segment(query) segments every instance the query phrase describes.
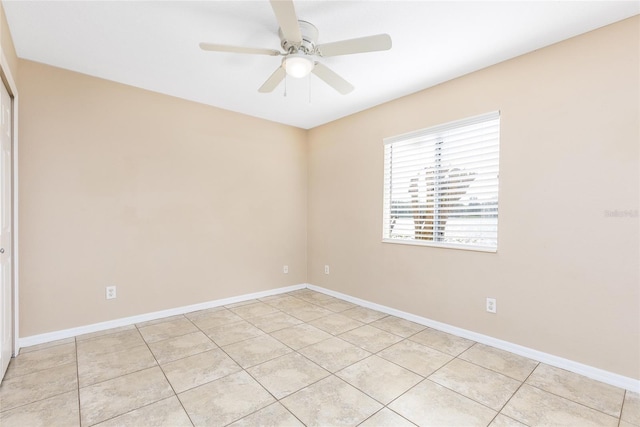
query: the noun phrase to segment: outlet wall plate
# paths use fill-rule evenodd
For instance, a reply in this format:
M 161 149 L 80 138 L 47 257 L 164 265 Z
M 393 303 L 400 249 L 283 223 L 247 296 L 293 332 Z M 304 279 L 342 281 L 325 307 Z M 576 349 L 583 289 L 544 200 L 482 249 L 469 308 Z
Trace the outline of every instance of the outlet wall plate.
M 288 274 L 289 270 L 288 266 L 286 265 L 284 265 L 283 268 L 283 272 L 284 274 Z
M 117 295 L 116 292 L 116 286 L 107 286 L 106 289 L 106 298 L 107 300 L 111 299 L 115 299 Z
M 486 298 L 486 311 L 492 313 L 496 313 L 497 309 L 496 299 L 494 298 Z
M 326 275 L 330 274 L 330 270 L 329 265 L 325 265 L 324 268 L 324 274 L 328 274 Z

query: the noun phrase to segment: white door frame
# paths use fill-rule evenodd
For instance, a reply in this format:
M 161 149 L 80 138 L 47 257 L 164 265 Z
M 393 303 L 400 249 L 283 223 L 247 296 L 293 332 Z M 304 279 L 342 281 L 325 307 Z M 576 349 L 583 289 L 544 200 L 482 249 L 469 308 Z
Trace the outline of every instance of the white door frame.
M 13 346 L 12 355 L 17 356 L 19 352 L 19 338 L 18 334 L 19 328 L 19 280 L 18 259 L 19 255 L 18 246 L 18 148 L 18 106 L 19 99 L 17 86 L 13 77 L 7 60 L 2 50 L 0 48 L 0 74 L 5 83 L 12 100 L 12 115 L 13 119 L 12 128 L 12 164 L 13 218 L 13 246 L 12 250 L 13 262 L 12 268 L 13 272 L 13 328 Z

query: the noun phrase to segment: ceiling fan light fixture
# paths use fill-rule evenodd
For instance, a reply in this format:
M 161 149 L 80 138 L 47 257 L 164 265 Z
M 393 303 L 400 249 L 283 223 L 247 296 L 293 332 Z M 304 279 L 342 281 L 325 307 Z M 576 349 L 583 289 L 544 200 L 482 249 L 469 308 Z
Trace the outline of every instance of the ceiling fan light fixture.
M 283 64 L 287 74 L 295 78 L 302 78 L 307 76 L 313 70 L 314 66 L 314 61 L 307 56 L 303 54 L 295 53 L 297 54 L 292 54 L 286 57 Z

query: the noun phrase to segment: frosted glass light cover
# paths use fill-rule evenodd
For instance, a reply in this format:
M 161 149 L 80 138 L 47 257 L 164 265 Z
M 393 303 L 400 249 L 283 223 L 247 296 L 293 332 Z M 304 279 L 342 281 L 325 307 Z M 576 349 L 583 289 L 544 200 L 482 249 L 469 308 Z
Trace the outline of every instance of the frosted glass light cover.
M 295 78 L 301 78 L 306 76 L 313 70 L 314 64 L 312 60 L 307 57 L 297 54 L 299 55 L 291 55 L 285 59 L 285 69 L 288 75 Z

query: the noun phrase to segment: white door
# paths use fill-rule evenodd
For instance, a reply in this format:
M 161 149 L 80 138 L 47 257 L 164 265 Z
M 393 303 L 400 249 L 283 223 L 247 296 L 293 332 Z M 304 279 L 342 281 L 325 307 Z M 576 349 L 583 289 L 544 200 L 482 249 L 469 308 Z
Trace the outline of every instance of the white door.
M 12 354 L 12 336 L 13 321 L 12 298 L 12 193 L 12 100 L 4 84 L 0 81 L 1 101 L 0 112 L 1 116 L 0 139 L 0 315 L 0 357 L 1 363 L 0 380 L 4 375 Z

